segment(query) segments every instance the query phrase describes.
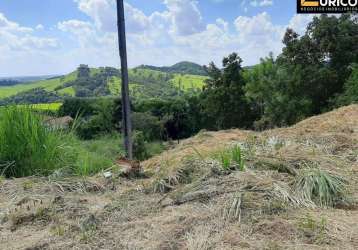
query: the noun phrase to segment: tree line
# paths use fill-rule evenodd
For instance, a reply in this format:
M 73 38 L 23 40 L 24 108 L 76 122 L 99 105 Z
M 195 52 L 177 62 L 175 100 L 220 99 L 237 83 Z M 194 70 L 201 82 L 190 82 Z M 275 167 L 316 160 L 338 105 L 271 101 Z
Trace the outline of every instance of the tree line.
M 202 92 L 187 92 L 180 95 L 163 98 L 137 98 L 132 101 L 134 129 L 142 131 L 147 140 L 163 140 L 187 138 L 203 129 L 214 130 L 235 128 L 254 129 L 259 130 L 276 127 L 291 125 L 307 117 L 318 114 L 340 106 L 358 102 L 358 28 L 357 15 L 348 15 L 334 16 L 322 15 L 314 18 L 303 35 L 298 35 L 293 29 L 287 29 L 283 39 L 284 46 L 281 54 L 275 57 L 271 54 L 261 60 L 259 64 L 253 67 L 247 68 L 241 67 L 243 62 L 238 54 L 233 53 L 224 58 L 221 68 L 211 62 L 205 69 L 209 76 Z M 85 99 L 66 100 L 62 108 L 62 114 L 75 116 L 79 109 L 85 112 L 87 106 L 96 107 L 88 117 L 81 132 L 84 138 L 106 131 L 120 129 L 121 114 L 120 100 L 107 99 L 111 102 L 106 104 L 103 100 L 90 105 L 82 105 Z

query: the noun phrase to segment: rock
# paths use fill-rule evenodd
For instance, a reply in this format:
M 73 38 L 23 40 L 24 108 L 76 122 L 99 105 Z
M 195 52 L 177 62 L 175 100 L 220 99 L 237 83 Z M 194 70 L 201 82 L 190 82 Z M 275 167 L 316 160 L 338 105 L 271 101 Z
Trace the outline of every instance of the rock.
M 103 176 L 107 179 L 112 177 L 112 173 L 108 171 L 109 172 L 105 172 L 104 171 Z

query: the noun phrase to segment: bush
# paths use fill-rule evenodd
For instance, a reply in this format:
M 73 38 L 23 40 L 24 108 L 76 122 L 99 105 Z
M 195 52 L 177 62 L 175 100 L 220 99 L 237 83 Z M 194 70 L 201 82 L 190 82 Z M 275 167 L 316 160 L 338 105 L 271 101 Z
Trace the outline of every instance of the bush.
M 150 141 L 159 140 L 163 138 L 163 125 L 158 118 L 150 114 L 146 113 L 133 113 L 132 116 L 133 130 L 142 131 L 144 136 L 146 140 Z
M 74 118 L 79 116 L 79 123 L 76 132 L 79 137 L 87 140 L 92 139 L 101 134 L 109 134 L 119 129 L 119 125 L 121 118 L 121 103 L 120 99 L 116 98 L 70 98 L 65 100 L 59 112 L 60 115 L 63 116 L 68 115 Z
M 132 139 L 133 141 L 133 154 L 134 158 L 141 161 L 146 159 L 149 157 L 149 153 L 147 152 L 145 136 L 144 136 L 143 132 L 139 131 L 134 131 Z
M 71 134 L 65 134 L 63 131 L 50 129 L 43 124 L 43 117 L 27 107 L 18 107 L 12 106 L 1 109 L 0 132 L 0 175 L 3 174 L 8 177 L 22 177 L 36 174 L 47 175 L 57 168 L 68 166 L 77 158 L 72 147 L 67 142 L 71 140 Z

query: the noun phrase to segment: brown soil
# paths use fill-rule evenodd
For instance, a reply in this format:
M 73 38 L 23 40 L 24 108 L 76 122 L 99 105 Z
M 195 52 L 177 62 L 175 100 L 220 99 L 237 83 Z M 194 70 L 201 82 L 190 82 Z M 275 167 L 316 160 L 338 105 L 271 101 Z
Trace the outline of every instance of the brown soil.
M 250 131 L 234 130 L 214 132 L 201 132 L 197 136 L 183 141 L 174 148 L 143 163 L 145 171 L 150 178 L 128 180 L 124 178 L 105 179 L 102 174 L 89 178 L 67 178 L 52 180 L 48 178 L 27 178 L 7 180 L 0 179 L 0 249 L 275 249 L 358 249 L 358 105 L 351 105 L 301 122 L 292 127 L 269 130 L 259 133 Z M 295 176 L 306 165 L 316 165 L 327 171 L 336 173 L 348 181 L 347 194 L 348 200 L 330 208 L 324 208 L 303 202 L 288 194 Z M 217 151 L 238 143 L 245 149 L 246 163 L 246 172 L 215 173 L 208 175 L 206 170 L 216 165 L 211 159 Z M 164 183 L 166 193 L 154 192 L 154 187 Z M 184 179 L 190 169 L 199 169 L 191 172 L 195 179 Z

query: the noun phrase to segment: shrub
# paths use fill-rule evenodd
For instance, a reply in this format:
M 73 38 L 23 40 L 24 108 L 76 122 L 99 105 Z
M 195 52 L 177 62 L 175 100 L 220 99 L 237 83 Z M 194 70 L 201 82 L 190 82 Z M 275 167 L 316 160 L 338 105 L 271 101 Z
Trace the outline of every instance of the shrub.
M 71 134 L 66 134 L 60 130 L 53 130 L 47 127 L 43 123 L 43 117 L 27 107 L 18 107 L 12 106 L 1 109 L 0 132 L 0 173 L 8 177 L 22 177 L 36 174 L 45 175 L 50 174 L 53 170 L 70 165 L 74 160 L 76 156 L 73 149 L 67 142 L 71 140 Z
M 346 181 L 341 177 L 332 173 L 327 172 L 323 170 L 316 168 L 310 168 L 302 171 L 296 178 L 294 186 L 297 194 L 308 201 L 312 201 L 321 206 L 332 206 L 340 199 L 344 198 Z
M 133 113 L 132 116 L 133 129 L 138 131 L 142 131 L 146 140 L 150 141 L 162 139 L 163 135 L 163 125 L 158 118 L 148 113 Z
M 145 137 L 142 131 L 134 131 L 132 139 L 133 141 L 133 156 L 138 160 L 144 160 L 148 158 L 149 157 L 149 153 L 147 152 L 146 143 Z

